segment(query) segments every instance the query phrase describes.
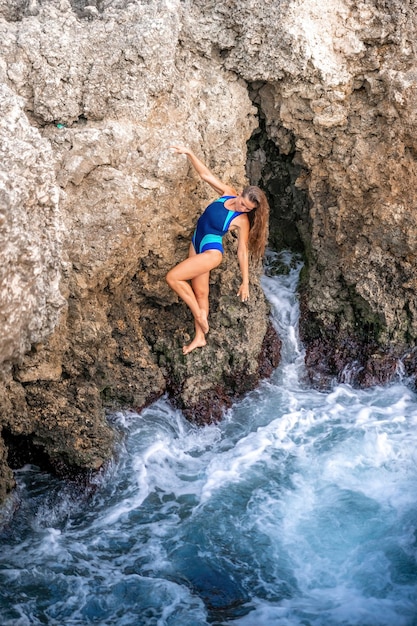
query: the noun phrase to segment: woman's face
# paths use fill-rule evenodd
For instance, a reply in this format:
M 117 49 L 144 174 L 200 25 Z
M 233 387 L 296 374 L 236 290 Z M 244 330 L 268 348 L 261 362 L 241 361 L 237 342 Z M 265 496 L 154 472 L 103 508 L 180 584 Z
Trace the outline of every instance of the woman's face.
M 252 202 L 246 197 L 240 195 L 235 198 L 236 204 L 236 210 L 239 212 L 245 212 L 247 213 L 251 211 L 256 208 L 256 204 Z

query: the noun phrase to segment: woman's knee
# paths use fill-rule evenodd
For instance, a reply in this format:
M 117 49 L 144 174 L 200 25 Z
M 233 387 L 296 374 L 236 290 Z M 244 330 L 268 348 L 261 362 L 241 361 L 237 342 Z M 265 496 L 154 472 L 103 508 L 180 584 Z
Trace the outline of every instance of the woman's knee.
M 175 281 L 173 273 L 173 270 L 171 270 L 166 274 L 165 279 L 166 281 L 169 286 L 172 287 L 172 286 Z
M 209 286 L 196 285 L 194 281 L 193 283 L 193 289 L 195 296 L 197 300 L 202 299 L 208 298 L 209 292 Z

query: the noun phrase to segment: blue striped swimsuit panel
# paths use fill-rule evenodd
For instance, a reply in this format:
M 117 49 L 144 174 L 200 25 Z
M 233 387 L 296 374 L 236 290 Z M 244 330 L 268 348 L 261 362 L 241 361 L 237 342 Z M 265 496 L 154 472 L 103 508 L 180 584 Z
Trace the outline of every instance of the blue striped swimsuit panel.
M 193 245 L 197 253 L 201 253 L 207 250 L 216 249 L 223 253 L 223 248 L 222 239 L 228 230 L 233 219 L 242 213 L 236 212 L 227 209 L 224 204 L 227 200 L 237 196 L 223 196 L 207 206 L 204 212 L 199 219 L 192 239 Z

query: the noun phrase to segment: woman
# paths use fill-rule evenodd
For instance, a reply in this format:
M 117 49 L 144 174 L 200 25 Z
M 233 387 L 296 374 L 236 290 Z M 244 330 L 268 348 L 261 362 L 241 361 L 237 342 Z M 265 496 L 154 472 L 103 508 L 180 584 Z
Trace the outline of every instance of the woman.
M 228 230 L 238 230 L 238 259 L 242 277 L 242 282 L 237 294 L 244 303 L 249 297 L 249 282 L 248 251 L 257 260 L 263 257 L 267 237 L 269 206 L 264 192 L 256 186 L 246 187 L 239 195 L 234 188 L 218 179 L 194 154 L 189 148 L 173 145 L 172 149 L 178 154 L 185 154 L 201 178 L 222 196 L 207 207 L 197 223 L 190 248 L 188 258 L 177 265 L 168 273 L 166 279 L 169 285 L 189 307 L 194 317 L 195 329 L 195 337 L 191 343 L 183 347 L 183 353 L 187 354 L 196 348 L 206 346 L 205 336 L 209 329 L 208 321 L 209 301 L 209 272 L 221 263 L 223 252 L 222 238 Z

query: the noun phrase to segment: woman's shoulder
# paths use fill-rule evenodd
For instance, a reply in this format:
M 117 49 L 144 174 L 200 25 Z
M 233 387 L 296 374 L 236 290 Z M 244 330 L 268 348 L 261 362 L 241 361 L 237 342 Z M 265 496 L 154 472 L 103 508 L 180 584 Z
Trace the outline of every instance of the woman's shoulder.
M 231 228 L 235 227 L 236 228 L 242 228 L 246 229 L 246 227 L 249 231 L 249 219 L 247 213 L 240 212 L 236 212 L 232 222 Z
M 232 186 L 228 184 L 222 184 L 222 186 L 218 188 L 218 190 L 222 195 L 223 196 L 227 195 L 232 197 L 236 197 L 238 195 L 238 191 Z

